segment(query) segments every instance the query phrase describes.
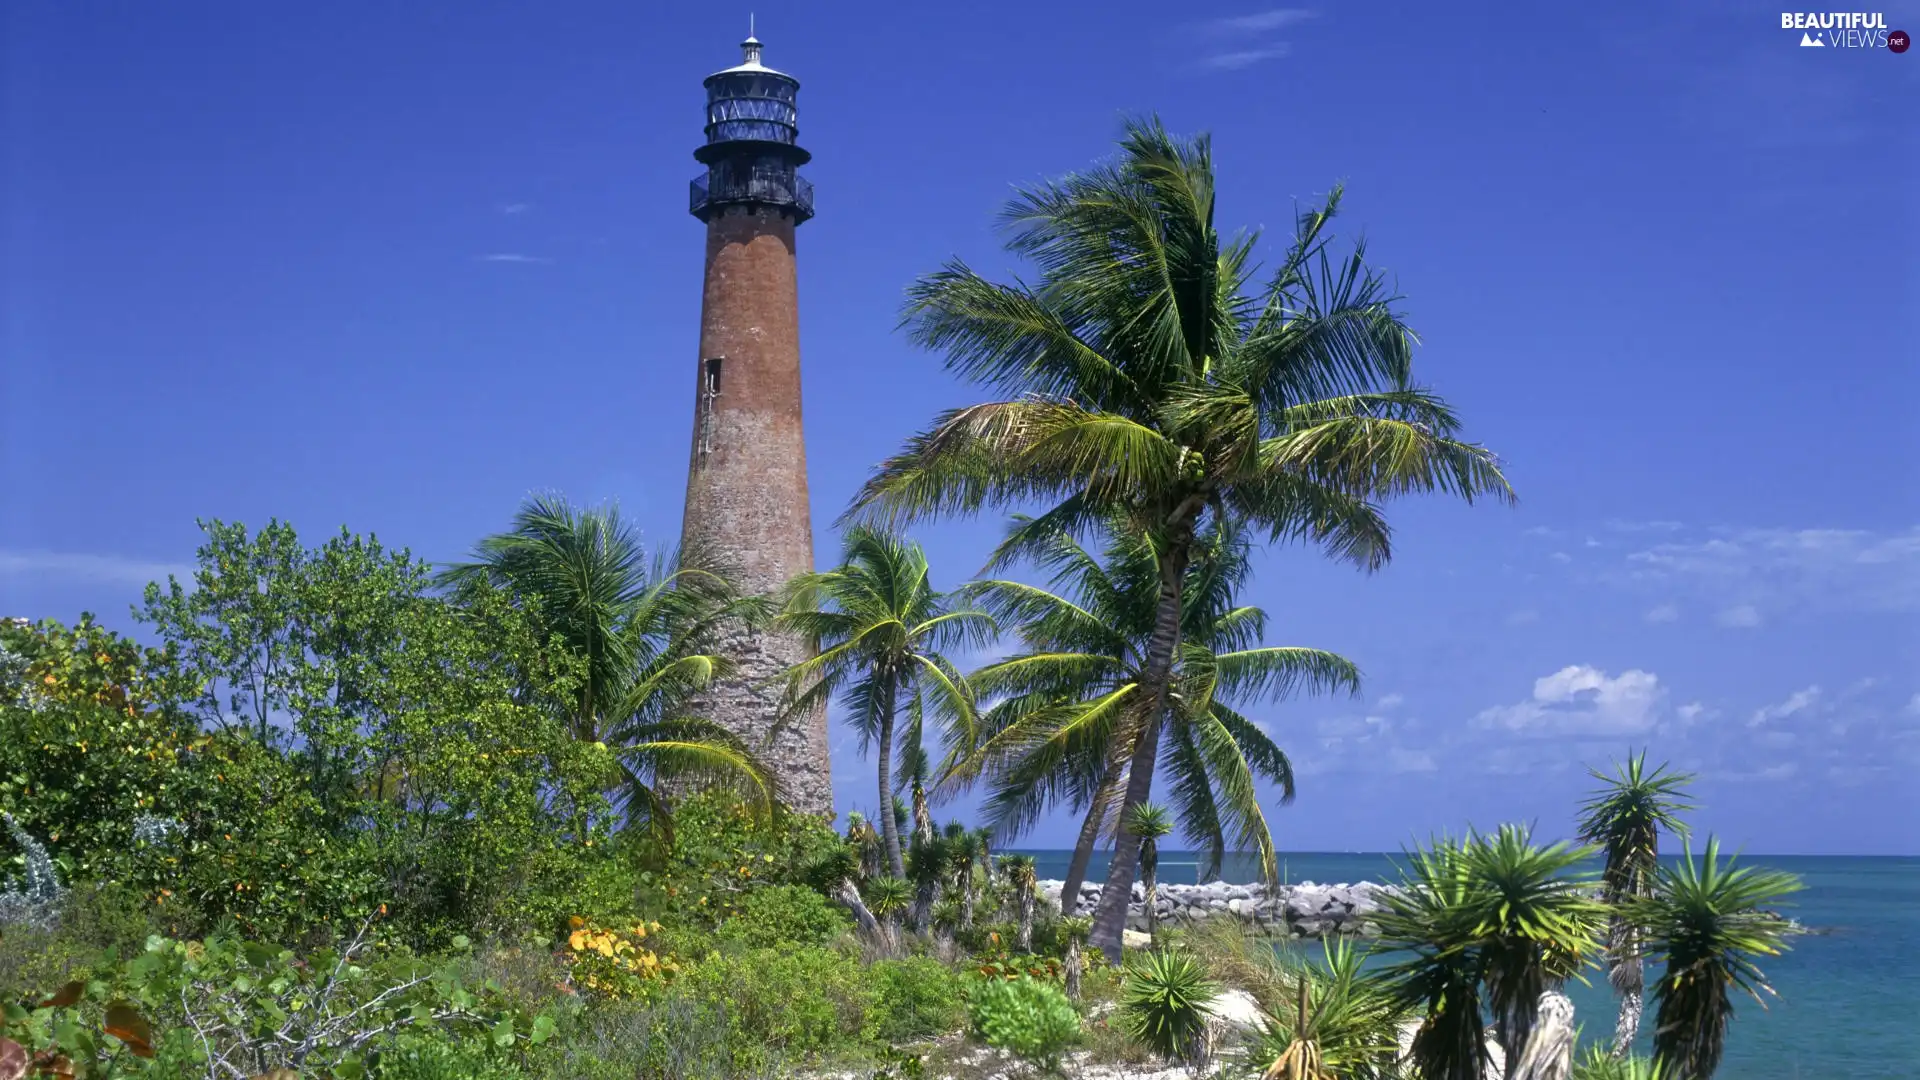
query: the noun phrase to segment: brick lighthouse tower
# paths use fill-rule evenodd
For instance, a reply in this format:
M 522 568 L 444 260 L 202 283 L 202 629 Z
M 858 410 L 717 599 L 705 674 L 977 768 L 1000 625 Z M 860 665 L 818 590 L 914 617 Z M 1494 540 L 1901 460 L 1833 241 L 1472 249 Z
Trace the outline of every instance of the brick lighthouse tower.
M 737 585 L 746 592 L 770 593 L 796 574 L 814 569 L 802 414 L 795 252 L 795 229 L 813 215 L 812 187 L 796 170 L 811 158 L 797 141 L 797 79 L 762 65 L 760 41 L 747 37 L 741 64 L 708 76 L 706 140 L 693 156 L 708 169 L 691 183 L 691 213 L 707 225 L 705 268 L 692 447 L 683 524 L 683 545 L 710 554 L 733 571 Z M 695 713 L 720 723 L 760 750 L 787 787 L 792 806 L 806 813 L 833 810 L 825 713 L 794 718 L 777 730 L 779 691 L 767 683 L 809 654 L 805 643 L 788 635 L 736 626 L 727 629 L 723 649 L 738 661 L 738 670 L 708 690 Z

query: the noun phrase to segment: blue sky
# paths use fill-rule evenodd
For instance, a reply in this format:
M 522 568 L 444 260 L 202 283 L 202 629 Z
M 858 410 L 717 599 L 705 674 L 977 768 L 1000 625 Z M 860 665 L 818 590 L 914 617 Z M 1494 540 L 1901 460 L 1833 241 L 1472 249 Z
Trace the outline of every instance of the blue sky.
M 1013 184 L 1073 170 L 1108 152 L 1122 113 L 1158 111 L 1174 130 L 1214 133 L 1224 222 L 1284 232 L 1294 203 L 1346 181 L 1345 235 L 1365 233 L 1425 341 L 1419 369 L 1506 459 L 1523 500 L 1518 509 L 1399 503 L 1397 561 L 1369 579 L 1298 549 L 1269 552 L 1251 598 L 1271 611 L 1274 642 L 1340 649 L 1367 671 L 1367 695 L 1262 710 L 1303 776 L 1300 802 L 1271 816 L 1288 850 L 1390 849 L 1434 829 L 1521 819 L 1564 832 L 1589 763 L 1640 745 L 1701 773 L 1699 825 L 1755 852 L 1920 852 L 1920 469 L 1915 134 L 1920 52 L 1802 48 L 1774 10 L 1734 3 L 1538 6 L 1523 20 L 1512 5 L 1004 4 L 756 4 L 769 64 L 796 73 L 820 215 L 800 232 L 806 408 L 819 554 L 834 552 L 832 521 L 867 469 L 937 410 L 975 397 L 893 331 L 903 286 L 951 255 L 1011 273 L 989 225 Z M 438 560 L 458 555 L 536 489 L 619 503 L 657 544 L 675 540 L 686 464 L 703 239 L 685 208 L 706 73 L 734 62 L 747 14 L 705 5 L 77 5 L 18 0 L 0 20 L 0 613 L 69 618 L 88 608 L 123 626 L 140 584 L 192 560 L 196 517 L 290 521 L 315 540 L 344 524 Z M 982 521 L 920 530 L 946 583 L 973 573 L 998 525 Z M 834 763 L 841 806 L 872 804 L 870 773 L 843 738 Z M 1060 842 L 1071 824 L 1054 820 L 1033 839 Z M 1920 29 L 1920 7 L 1886 16 Z

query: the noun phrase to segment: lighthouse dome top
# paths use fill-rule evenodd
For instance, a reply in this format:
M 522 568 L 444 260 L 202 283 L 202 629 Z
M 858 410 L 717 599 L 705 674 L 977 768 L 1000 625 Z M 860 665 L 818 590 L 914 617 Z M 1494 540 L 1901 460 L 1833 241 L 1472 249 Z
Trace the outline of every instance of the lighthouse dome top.
M 715 76 L 738 74 L 763 74 L 779 76 L 788 79 L 793 77 L 766 66 L 762 60 L 762 43 L 750 32 L 749 36 L 741 42 L 742 60 L 740 64 L 715 72 Z

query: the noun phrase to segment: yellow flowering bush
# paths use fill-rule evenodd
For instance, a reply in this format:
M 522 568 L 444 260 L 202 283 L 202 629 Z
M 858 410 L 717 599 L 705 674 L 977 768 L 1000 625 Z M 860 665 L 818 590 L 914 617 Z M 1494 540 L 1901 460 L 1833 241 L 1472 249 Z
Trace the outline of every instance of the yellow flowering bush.
M 569 920 L 570 930 L 563 955 L 569 970 L 569 980 L 576 989 L 604 998 L 632 998 L 644 995 L 650 984 L 670 979 L 679 971 L 673 959 L 661 957 L 644 944 L 646 938 L 662 929 L 658 922 L 638 922 L 623 928 L 597 927 L 576 916 Z

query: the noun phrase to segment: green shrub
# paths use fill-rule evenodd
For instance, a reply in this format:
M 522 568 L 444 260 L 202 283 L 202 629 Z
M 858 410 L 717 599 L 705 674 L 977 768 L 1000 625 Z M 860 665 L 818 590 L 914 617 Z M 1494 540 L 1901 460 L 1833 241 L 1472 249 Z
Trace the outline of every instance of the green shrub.
M 821 817 L 782 812 L 767 816 L 757 815 L 734 794 L 718 788 L 696 794 L 675 806 L 671 843 L 657 842 L 645 854 L 650 869 L 649 888 L 659 896 L 644 905 L 646 911 L 659 911 L 663 921 L 711 930 L 738 913 L 745 898 L 765 886 L 805 884 L 808 872 L 846 843 Z
M 1127 968 L 1124 976 L 1121 1012 L 1126 1032 L 1165 1059 L 1184 1060 L 1194 1057 L 1207 1021 L 1206 1005 L 1218 994 L 1218 987 L 1208 978 L 1206 970 L 1192 955 L 1162 951 L 1150 953 Z
M 740 903 L 735 914 L 721 923 L 716 934 L 721 940 L 749 947 L 772 947 L 785 945 L 818 946 L 829 944 L 851 926 L 851 921 L 842 909 L 814 890 L 796 885 L 778 885 L 752 891 Z
M 875 1036 L 887 1042 L 901 1042 L 948 1033 L 957 1029 L 965 1022 L 965 1004 L 959 973 L 936 960 L 926 957 L 913 957 L 900 960 L 883 960 L 872 964 L 867 973 L 875 992 L 872 1031 Z
M 979 981 L 971 987 L 968 1005 L 973 1030 L 982 1040 L 1044 1070 L 1058 1072 L 1062 1055 L 1082 1034 L 1079 1014 L 1061 988 L 1024 976 L 1009 980 L 992 979 Z
M 735 1038 L 735 1046 L 744 1051 L 775 1051 L 789 1058 L 815 1057 L 856 1046 L 866 1031 L 875 991 L 855 957 L 820 947 L 749 948 L 716 954 L 693 964 L 680 983 L 697 1003 L 723 1019 Z M 760 1061 L 736 1059 L 743 1067 L 760 1065 Z

